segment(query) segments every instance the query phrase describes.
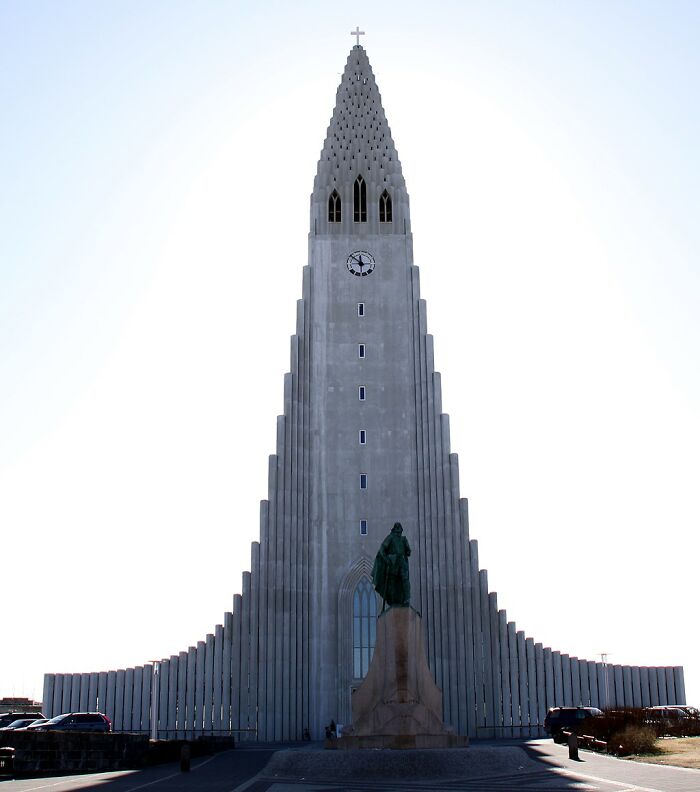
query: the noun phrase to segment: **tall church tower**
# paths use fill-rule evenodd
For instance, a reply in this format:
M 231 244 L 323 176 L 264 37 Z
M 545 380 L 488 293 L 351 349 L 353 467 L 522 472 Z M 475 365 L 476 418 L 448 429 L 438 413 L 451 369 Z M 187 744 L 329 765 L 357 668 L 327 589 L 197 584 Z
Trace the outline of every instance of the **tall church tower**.
M 450 452 L 449 417 L 441 412 L 441 377 L 433 368 L 433 339 L 427 332 L 425 303 L 420 296 L 418 270 L 413 263 L 409 202 L 399 160 L 366 52 L 359 44 L 350 51 L 319 162 L 311 200 L 308 265 L 304 268 L 290 368 L 284 383 L 284 415 L 277 417 L 277 452 L 270 457 L 268 496 L 260 505 L 260 541 L 252 544 L 251 570 L 243 575 L 242 593 L 233 597 L 233 608 L 204 640 L 157 663 L 104 672 L 45 675 L 44 703 L 47 714 L 96 709 L 108 714 L 117 730 L 151 731 L 165 738 L 224 732 L 265 741 L 301 739 L 306 729 L 317 739 L 329 722 L 350 723 L 352 691 L 366 674 L 374 647 L 377 600 L 369 579 L 375 552 L 395 521 L 400 521 L 411 546 L 412 605 L 421 612 L 429 665 L 443 696 L 443 720 L 463 736 L 514 737 L 539 735 L 547 708 L 554 705 L 639 706 L 685 702 L 683 667 L 612 666 L 576 658 L 536 643 L 507 618 L 478 563 L 477 543 L 469 539 L 467 501 L 460 498 L 457 455 Z

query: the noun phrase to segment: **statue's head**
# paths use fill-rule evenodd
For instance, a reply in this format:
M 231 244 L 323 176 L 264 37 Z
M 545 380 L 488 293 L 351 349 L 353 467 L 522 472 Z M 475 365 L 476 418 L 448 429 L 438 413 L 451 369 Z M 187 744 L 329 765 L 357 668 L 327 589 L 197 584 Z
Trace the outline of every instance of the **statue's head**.
M 392 529 L 392 533 L 394 533 L 400 535 L 402 534 L 403 530 L 401 523 L 397 522 L 393 525 Z

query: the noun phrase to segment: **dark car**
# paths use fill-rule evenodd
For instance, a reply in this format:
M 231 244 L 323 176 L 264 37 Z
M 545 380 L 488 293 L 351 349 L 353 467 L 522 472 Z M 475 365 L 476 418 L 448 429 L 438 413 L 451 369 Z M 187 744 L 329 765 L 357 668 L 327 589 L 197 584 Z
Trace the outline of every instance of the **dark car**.
M 111 722 L 107 716 L 101 713 L 65 713 L 57 716 L 45 722 L 28 726 L 26 731 L 51 731 L 55 730 L 66 731 L 78 731 L 107 732 L 111 731 Z
M 18 719 L 12 722 L 5 726 L 0 727 L 0 731 L 10 731 L 23 728 L 35 722 L 37 719 L 33 717 L 25 718 Z
M 585 724 L 592 718 L 598 717 L 604 715 L 600 709 L 593 707 L 557 707 L 550 708 L 545 718 L 544 727 L 548 734 L 550 734 L 555 742 L 563 741 L 562 731 L 569 731 L 581 734 L 585 732 Z
M 41 712 L 35 712 L 37 713 L 23 711 L 21 712 L 12 712 L 0 713 L 0 729 L 8 726 L 13 722 L 19 719 L 25 719 L 30 718 L 35 719 L 39 719 L 44 717 Z

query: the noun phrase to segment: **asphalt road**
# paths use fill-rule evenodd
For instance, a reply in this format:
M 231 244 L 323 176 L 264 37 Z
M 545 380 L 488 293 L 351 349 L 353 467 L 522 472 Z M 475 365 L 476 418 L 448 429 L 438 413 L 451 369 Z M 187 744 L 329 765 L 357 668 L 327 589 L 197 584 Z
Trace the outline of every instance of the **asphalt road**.
M 515 792 L 519 790 L 530 792 L 700 792 L 700 771 L 633 762 L 581 751 L 579 761 L 569 760 L 567 748 L 545 740 L 533 740 L 519 744 L 524 754 L 522 767 L 493 767 L 485 774 L 480 773 L 476 765 L 468 777 L 418 781 L 408 773 L 402 777 L 373 780 L 369 778 L 343 778 L 328 772 L 324 777 L 285 777 L 266 775 L 265 766 L 276 749 L 259 748 L 251 749 L 240 748 L 193 761 L 191 773 L 182 774 L 177 763 L 142 770 L 9 781 L 0 784 L 0 792 L 68 792 L 79 790 L 99 789 L 103 792 L 135 792 L 142 790 L 157 792 L 300 792 L 428 792 L 436 790 L 447 792 Z M 474 743 L 473 748 L 466 750 L 476 754 L 480 743 Z M 362 752 L 357 753 L 358 762 L 362 763 Z

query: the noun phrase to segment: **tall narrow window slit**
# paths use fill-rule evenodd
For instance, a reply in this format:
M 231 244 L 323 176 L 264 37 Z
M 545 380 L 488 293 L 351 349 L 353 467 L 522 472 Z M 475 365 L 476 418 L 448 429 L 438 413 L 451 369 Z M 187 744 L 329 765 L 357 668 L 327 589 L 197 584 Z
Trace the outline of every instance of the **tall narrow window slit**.
M 328 205 L 328 222 L 337 223 L 341 222 L 341 201 L 337 190 L 333 190 L 329 198 Z
M 392 222 L 392 202 L 391 197 L 385 188 L 380 197 L 379 206 L 379 218 L 380 222 Z
M 362 176 L 358 175 L 355 181 L 353 189 L 354 222 L 367 222 L 367 209 L 366 184 Z

